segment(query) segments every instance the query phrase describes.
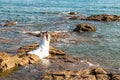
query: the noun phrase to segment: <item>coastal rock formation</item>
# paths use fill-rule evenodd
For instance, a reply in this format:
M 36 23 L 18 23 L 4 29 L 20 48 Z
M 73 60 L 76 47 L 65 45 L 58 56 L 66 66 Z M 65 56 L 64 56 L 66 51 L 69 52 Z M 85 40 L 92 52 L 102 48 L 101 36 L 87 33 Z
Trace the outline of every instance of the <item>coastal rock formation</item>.
M 30 64 L 36 63 L 40 61 L 39 57 L 37 55 L 31 54 L 26 54 L 27 52 L 34 49 L 38 47 L 38 44 L 33 44 L 29 46 L 25 46 L 18 49 L 18 54 L 14 55 L 10 55 L 9 53 L 1 52 L 0 53 L 0 72 L 3 72 L 12 68 L 16 66 L 24 66 Z M 50 49 L 50 51 L 49 51 L 51 55 L 51 56 L 58 55 L 58 56 L 63 55 L 65 56 L 66 55 L 64 51 L 57 49 L 55 49 L 55 48 L 51 46 Z
M 19 60 L 17 63 L 18 66 L 22 66 L 30 64 L 36 63 L 40 61 L 40 59 L 37 55 L 31 54 L 24 54 L 20 56 L 18 56 Z
M 69 12 L 65 14 L 62 15 L 67 19 L 74 20 L 86 19 L 84 18 L 87 18 L 83 15 L 77 12 Z
M 13 21 L 3 20 L 1 21 L 0 22 L 0 26 L 4 26 L 9 27 L 13 26 L 17 24 L 17 21 Z
M 32 45 L 20 47 L 18 50 L 18 53 L 23 53 L 24 54 L 32 50 L 36 49 L 39 45 L 40 44 L 32 44 Z M 52 46 L 50 46 L 49 54 L 50 53 L 52 55 L 66 55 L 64 51 L 57 49 L 56 49 Z
M 51 42 L 56 42 L 60 40 L 61 39 L 69 38 L 71 35 L 71 34 L 67 32 L 58 31 L 54 31 L 52 32 L 48 32 L 51 36 Z M 25 33 L 33 36 L 40 37 L 42 35 L 40 34 L 44 32 L 40 32 L 36 34 L 37 33 L 31 32 L 25 32 Z
M 43 80 L 120 80 L 120 75 L 118 74 L 114 74 L 106 72 L 103 68 L 101 68 L 98 66 L 88 66 L 90 65 L 86 62 L 88 61 L 84 62 L 82 61 L 78 58 L 73 57 L 67 54 L 63 51 L 50 46 L 50 51 L 49 51 L 51 55 L 47 58 L 46 58 L 49 63 L 49 65 L 47 62 L 47 66 L 43 65 L 45 63 L 41 63 L 41 59 L 40 62 L 39 61 L 39 57 L 33 54 L 34 55 L 30 54 L 25 54 L 29 51 L 33 49 L 38 47 L 40 45 L 36 44 L 32 44 L 32 45 L 20 47 L 18 50 L 18 53 L 20 54 L 14 55 L 10 55 L 6 53 L 2 52 L 0 54 L 0 62 L 1 60 L 0 66 L 0 70 L 5 71 L 10 68 L 14 67 L 15 66 L 22 66 L 35 63 L 39 62 L 40 63 L 37 64 L 42 64 L 42 66 L 38 66 L 43 70 L 43 72 L 42 76 L 38 76 L 41 77 L 38 79 Z M 9 68 L 7 67 L 10 66 Z
M 33 54 L 21 54 L 13 55 L 9 55 L 9 53 L 1 52 L 0 53 L 0 72 L 3 72 L 8 70 L 17 66 L 22 66 L 30 64 L 36 63 L 40 60 L 39 57 Z
M 72 15 L 77 15 L 79 13 L 77 12 L 70 12 L 67 14 Z
M 114 21 L 120 21 L 120 16 L 114 15 L 102 14 L 98 15 L 93 15 L 88 17 L 82 20 L 88 20 L 101 21 L 109 22 Z
M 72 30 L 78 32 L 91 31 L 96 31 L 96 29 L 93 25 L 89 24 L 81 23 L 83 24 L 78 24 L 74 30 Z
M 17 21 L 7 21 L 6 24 L 2 25 L 4 26 L 8 26 L 9 27 L 13 26 L 17 24 Z
M 85 70 L 71 71 L 73 70 L 69 71 L 70 70 L 66 71 L 65 70 L 63 71 L 51 72 L 44 74 L 42 78 L 40 79 L 43 80 L 120 80 L 120 76 L 119 75 L 115 75 L 112 77 L 111 78 L 108 74 L 100 73 L 103 71 L 106 73 L 108 72 L 106 72 L 102 69 L 98 69 L 100 70 L 97 69 L 98 70 L 97 73 L 92 72 L 96 69 L 84 69 Z
M 16 56 L 12 56 L 7 53 L 3 52 L 0 52 L 0 72 L 3 72 L 14 67 L 15 67 L 16 63 L 18 59 Z

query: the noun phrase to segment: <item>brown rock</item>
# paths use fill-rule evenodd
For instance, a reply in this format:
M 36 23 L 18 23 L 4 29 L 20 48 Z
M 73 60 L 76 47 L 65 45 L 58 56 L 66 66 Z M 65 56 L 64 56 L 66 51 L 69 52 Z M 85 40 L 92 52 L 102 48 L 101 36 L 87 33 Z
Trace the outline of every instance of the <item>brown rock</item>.
M 102 68 L 97 68 L 92 71 L 96 74 L 107 74 L 107 72 Z
M 52 32 L 48 32 L 51 36 L 51 42 L 56 42 L 60 40 L 61 39 L 69 38 L 71 36 L 70 33 L 66 32 L 54 31 Z M 40 34 L 44 32 L 42 32 L 37 34 L 35 33 L 29 32 L 27 32 L 25 33 L 33 36 L 40 37 L 42 35 Z
M 69 38 L 71 36 L 70 33 L 66 32 L 49 32 L 49 33 L 51 36 L 51 42 L 56 42 L 60 40 L 61 39 Z
M 67 54 L 63 51 L 59 49 L 55 49 L 54 47 L 50 46 L 49 54 L 50 53 L 52 55 L 60 55 L 58 56 L 62 55 L 66 55 Z
M 72 30 L 78 32 L 91 31 L 96 31 L 96 29 L 93 25 L 89 24 L 82 23 L 84 24 L 78 24 L 74 30 Z
M 114 15 L 102 14 L 98 15 L 93 15 L 86 18 L 85 20 L 89 20 L 100 21 L 104 21 L 108 22 L 113 21 L 120 21 L 120 16 Z
M 80 16 L 74 15 L 76 16 L 72 16 L 68 19 L 75 20 L 80 20 L 82 18 Z
M 51 72 L 46 74 L 42 77 L 42 80 L 48 80 L 46 79 L 51 80 L 96 80 L 95 76 L 93 75 L 85 75 L 81 74 L 81 71 L 59 71 L 55 72 Z
M 3 72 L 16 66 L 17 57 L 13 56 L 10 55 L 4 52 L 0 52 L 0 72 Z
M 109 76 L 108 76 L 104 74 L 97 74 L 96 76 L 97 80 L 110 80 Z
M 15 55 L 9 55 L 9 54 L 4 52 L 0 52 L 0 72 L 3 72 L 17 66 L 21 66 L 35 63 L 39 62 L 39 60 L 40 60 L 38 56 L 33 54 L 23 54 L 19 55 L 21 54 Z
M 37 44 L 32 44 L 32 45 L 20 47 L 18 50 L 18 53 L 22 53 L 26 53 L 37 48 L 39 45 Z M 49 54 L 50 53 L 52 55 L 66 55 L 65 52 L 59 49 L 55 49 L 54 47 L 50 46 Z M 20 55 L 21 54 L 19 54 L 19 55 Z
M 16 51 L 19 53 L 23 53 L 23 54 L 35 49 L 40 45 L 38 44 L 34 44 L 30 45 L 21 47 Z M 20 55 L 22 54 L 17 54 Z
M 113 75 L 113 80 L 120 80 L 120 75 Z
M 40 61 L 40 59 L 37 55 L 31 54 L 23 54 L 23 56 L 20 56 L 19 59 L 18 65 L 21 66 L 27 65 L 30 64 L 36 63 Z
M 85 75 L 81 76 L 82 77 L 75 79 L 78 80 L 97 80 L 95 76 L 93 75 Z
M 17 21 L 6 21 L 6 23 L 2 26 L 8 26 L 9 27 L 13 26 L 17 24 Z

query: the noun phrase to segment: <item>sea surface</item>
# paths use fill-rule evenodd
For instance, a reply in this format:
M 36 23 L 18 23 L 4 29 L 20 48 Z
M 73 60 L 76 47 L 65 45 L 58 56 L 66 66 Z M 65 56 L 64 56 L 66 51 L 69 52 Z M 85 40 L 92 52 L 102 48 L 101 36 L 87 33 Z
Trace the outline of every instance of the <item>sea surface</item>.
M 39 38 L 26 35 L 19 32 L 26 31 L 57 31 L 57 30 L 61 31 L 65 30 L 66 31 L 72 31 L 72 29 L 74 29 L 76 24 L 83 23 L 90 23 L 97 27 L 97 31 L 95 32 L 90 32 L 76 33 L 72 34 L 80 39 L 86 40 L 82 42 L 68 43 L 70 42 L 64 43 L 58 43 L 52 44 L 57 47 L 62 49 L 66 52 L 76 57 L 78 57 L 82 59 L 82 60 L 86 60 L 100 64 L 103 67 L 107 69 L 119 71 L 120 73 L 120 22 L 103 22 L 91 21 L 73 20 L 69 20 L 63 17 L 64 14 L 68 12 L 78 12 L 83 15 L 87 16 L 99 14 L 112 14 L 119 15 L 120 17 L 120 0 L 69 0 L 0 0 L 0 20 L 11 20 L 19 22 L 16 26 L 12 27 L 0 27 L 0 39 L 3 39 L 3 43 L 1 41 L 0 44 L 0 51 L 5 51 L 16 54 L 15 53 L 15 52 L 18 48 L 22 46 L 27 45 L 34 43 L 38 43 L 39 42 Z

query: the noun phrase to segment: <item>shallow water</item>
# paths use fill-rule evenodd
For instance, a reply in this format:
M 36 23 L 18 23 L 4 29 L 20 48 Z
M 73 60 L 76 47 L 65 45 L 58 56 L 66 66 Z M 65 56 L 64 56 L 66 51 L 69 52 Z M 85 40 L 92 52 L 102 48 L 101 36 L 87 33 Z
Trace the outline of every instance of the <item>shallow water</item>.
M 10 28 L 6 27 L 0 27 L 0 39 L 1 37 L 0 44 L 0 51 L 6 51 L 11 53 L 16 52 L 16 51 L 18 47 L 26 45 L 39 42 L 39 38 L 23 34 L 22 31 L 43 31 L 50 30 L 48 31 L 61 30 L 65 30 L 70 31 L 74 28 L 76 24 L 81 23 L 91 23 L 96 26 L 97 30 L 96 32 L 87 32 L 78 34 L 76 33 L 72 33 L 74 36 L 85 41 L 74 43 L 69 42 L 65 43 L 56 43 L 52 45 L 54 45 L 66 51 L 66 52 L 71 54 L 84 60 L 93 61 L 98 63 L 105 68 L 114 70 L 118 70 L 120 69 L 120 65 L 119 61 L 120 57 L 120 34 L 120 22 L 101 22 L 89 21 L 73 20 L 68 20 L 63 17 L 63 13 L 72 11 L 73 12 L 81 12 L 79 13 L 87 16 L 95 14 L 104 14 L 102 13 L 120 15 L 120 0 L 113 0 L 115 1 L 109 0 L 81 0 L 74 0 L 76 1 L 70 0 L 42 0 L 21 0 L 23 1 L 17 0 L 0 0 L 0 20 L 17 20 L 18 22 L 19 23 L 15 26 Z M 5 40 L 7 42 L 2 42 Z

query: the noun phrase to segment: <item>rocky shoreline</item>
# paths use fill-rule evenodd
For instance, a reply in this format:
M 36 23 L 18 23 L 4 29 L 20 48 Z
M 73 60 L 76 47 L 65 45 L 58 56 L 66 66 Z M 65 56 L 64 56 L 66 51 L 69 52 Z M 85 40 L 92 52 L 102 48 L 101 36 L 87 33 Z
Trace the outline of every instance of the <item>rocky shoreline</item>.
M 36 48 L 40 45 L 37 44 L 32 44 L 32 45 L 20 47 L 17 51 L 18 54 L 14 55 L 10 55 L 9 53 L 4 52 L 0 52 L 0 72 L 1 80 L 8 80 L 10 76 L 12 76 L 15 74 L 7 76 L 6 75 L 15 71 L 16 69 L 17 68 L 33 64 L 40 64 L 40 66 L 39 66 L 42 70 L 42 75 L 38 77 L 37 76 L 37 80 L 120 80 L 120 73 L 117 73 L 109 72 L 105 70 L 99 66 L 93 64 L 87 61 L 83 61 L 78 58 L 73 57 L 70 55 L 69 55 L 63 51 L 52 46 L 50 46 L 50 52 L 49 50 L 50 56 L 44 59 L 44 60 L 40 60 L 39 57 L 33 54 L 27 54 L 27 52 Z M 105 14 L 95 15 L 87 17 L 81 17 L 76 13 L 71 12 L 70 14 L 69 12 L 69 19 L 76 20 L 85 20 L 102 21 L 107 22 L 116 21 L 120 21 L 120 16 L 114 15 L 109 15 Z M 60 40 L 66 38 L 68 38 L 72 35 L 67 32 L 51 32 L 50 35 L 52 36 L 51 43 L 56 42 Z M 96 31 L 96 29 L 93 25 L 85 23 L 81 24 L 78 24 L 74 30 L 72 31 L 78 32 L 82 32 L 86 31 L 90 32 L 92 31 Z M 6 21 L 5 24 L 1 24 L 2 26 L 12 26 L 18 24 L 15 22 Z M 40 33 L 37 34 L 29 32 L 27 32 L 25 33 L 33 36 L 40 37 Z M 14 78 L 12 79 L 16 79 L 20 78 L 19 76 Z M 45 62 L 43 62 L 45 59 L 46 63 L 45 61 L 46 64 L 42 64 Z M 23 80 L 25 78 L 22 78 L 19 80 Z M 5 78 L 1 78 L 4 77 L 5 75 Z M 32 76 L 34 76 L 33 74 Z M 7 22 L 7 25 L 6 24 Z
M 111 73 L 106 71 L 102 68 L 99 66 L 95 66 L 90 64 L 86 61 L 83 61 L 78 58 L 73 57 L 69 55 L 63 51 L 55 48 L 54 47 L 50 47 L 50 55 L 49 57 L 45 59 L 45 60 L 49 61 L 47 63 L 43 65 L 43 64 L 41 60 L 35 55 L 25 54 L 30 50 L 34 49 L 39 45 L 37 44 L 33 44 L 31 45 L 22 47 L 18 49 L 18 54 L 14 56 L 12 56 L 6 53 L 1 53 L 2 56 L 1 57 L 5 56 L 1 62 L 1 66 L 0 70 L 4 73 L 4 71 L 8 70 L 15 67 L 16 66 L 25 66 L 29 64 L 38 63 L 36 64 L 40 64 L 43 66 L 38 66 L 41 68 L 42 68 L 42 76 L 39 76 L 39 79 L 36 80 L 120 80 L 120 74 L 118 73 Z M 2 78 L 2 80 L 7 80 L 6 78 Z M 20 61 L 17 61 L 15 60 L 19 58 Z M 8 79 L 10 75 L 11 76 L 10 74 L 8 77 Z M 3 76 L 2 73 L 1 75 Z M 17 64 L 14 64 L 15 63 Z
M 101 14 L 88 16 L 84 16 L 80 14 L 78 14 L 74 12 L 70 13 L 68 13 L 69 17 L 67 16 L 65 17 L 71 20 L 83 20 L 94 21 L 98 21 L 109 22 L 116 21 L 120 21 L 120 16 L 116 15 L 105 14 Z

